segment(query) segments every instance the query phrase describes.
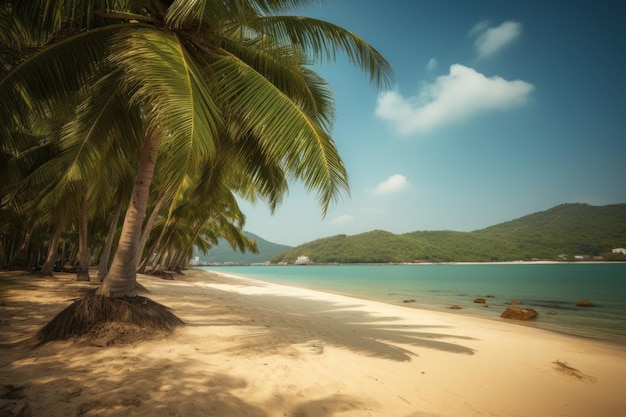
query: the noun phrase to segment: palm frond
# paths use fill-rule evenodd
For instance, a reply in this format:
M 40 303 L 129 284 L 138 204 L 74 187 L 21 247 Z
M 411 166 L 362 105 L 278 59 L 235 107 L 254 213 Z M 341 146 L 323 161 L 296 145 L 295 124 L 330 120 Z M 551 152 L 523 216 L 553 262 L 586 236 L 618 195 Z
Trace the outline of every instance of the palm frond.
M 393 76 L 390 64 L 377 50 L 357 35 L 345 29 L 331 23 L 317 19 L 297 16 L 263 16 L 249 23 L 251 27 L 276 39 L 281 44 L 289 44 L 297 46 L 314 59 L 334 61 L 338 53 L 345 53 L 351 63 L 359 67 L 369 75 L 370 82 L 379 88 L 391 86 L 393 80 Z
M 252 1 L 230 0 L 221 1 L 211 0 L 174 0 L 168 9 L 164 20 L 167 25 L 173 28 L 181 28 L 193 22 L 200 22 L 197 26 L 198 29 L 204 26 L 213 30 L 227 22 L 244 22 L 248 19 L 257 15 L 257 12 Z
M 311 117 L 323 123 L 329 132 L 334 120 L 334 99 L 327 82 L 305 67 L 302 56 L 296 48 L 285 46 L 279 47 L 268 37 L 261 37 L 253 40 L 227 39 L 222 40 L 222 47 L 231 54 L 237 57 L 271 82 L 286 95 L 290 97 Z
M 250 202 L 255 202 L 258 196 L 264 200 L 271 212 L 275 211 L 276 207 L 281 203 L 288 190 L 288 183 L 281 165 L 281 161 L 274 160 L 257 139 L 252 137 L 244 137 L 239 140 L 226 143 L 220 146 L 221 154 L 228 163 L 228 169 L 223 169 L 223 181 L 231 189 Z
M 119 87 L 121 73 L 112 71 L 99 79 L 95 85 L 88 88 L 89 93 L 76 111 L 76 115 L 63 126 L 60 138 L 61 155 L 59 159 L 67 172 L 69 179 L 85 179 L 90 186 L 97 186 L 98 183 L 115 184 L 118 176 L 123 177 L 136 165 L 144 131 L 140 108 L 132 105 Z
M 203 78 L 202 71 L 187 52 L 177 36 L 148 26 L 133 29 L 127 36 L 117 38 L 111 52 L 110 61 L 113 67 L 124 72 L 124 83 L 134 103 L 140 104 L 144 110 L 147 126 L 162 134 L 162 147 L 172 156 L 161 163 L 167 165 L 169 187 L 178 188 L 188 167 L 197 165 L 200 160 L 208 158 L 215 150 L 215 137 L 220 129 L 221 115 L 213 101 L 209 87 Z
M 217 60 L 212 69 L 218 78 L 231 74 L 227 83 L 223 84 L 218 92 L 221 102 L 226 103 L 228 108 L 233 109 L 234 119 L 238 119 L 242 127 L 249 129 L 250 134 L 249 138 L 257 139 L 264 150 L 272 159 L 279 161 L 285 170 L 292 176 L 301 180 L 309 190 L 316 190 L 324 216 L 330 203 L 336 200 L 342 192 L 347 192 L 349 188 L 347 173 L 331 136 L 316 121 L 312 119 L 289 98 L 265 78 L 236 58 L 227 56 Z
M 83 86 L 93 84 L 96 75 L 102 67 L 111 35 L 129 28 L 129 24 L 115 25 L 87 31 L 49 45 L 30 56 L 11 69 L 0 81 L 0 133 L 6 141 L 11 141 L 10 130 L 18 126 L 30 126 L 30 119 L 35 112 L 41 119 L 56 117 L 60 119 L 71 116 L 83 97 Z

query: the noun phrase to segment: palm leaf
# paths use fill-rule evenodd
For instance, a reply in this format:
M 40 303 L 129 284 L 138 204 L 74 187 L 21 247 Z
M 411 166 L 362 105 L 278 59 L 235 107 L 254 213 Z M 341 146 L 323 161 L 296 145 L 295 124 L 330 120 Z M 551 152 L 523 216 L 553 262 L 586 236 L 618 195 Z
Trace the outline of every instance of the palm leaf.
M 184 48 L 177 36 L 148 26 L 142 26 L 127 35 L 115 39 L 111 54 L 110 61 L 113 67 L 124 71 L 124 85 L 131 95 L 133 102 L 140 104 L 144 110 L 147 126 L 162 134 L 162 145 L 171 156 L 161 163 L 167 165 L 169 187 L 178 187 L 184 175 L 191 168 L 214 153 L 215 149 L 215 138 L 220 128 L 221 120 L 220 112 L 214 103 L 208 86 L 203 79 L 201 70 Z
M 296 178 L 301 179 L 308 190 L 318 190 L 318 200 L 325 215 L 329 204 L 349 189 L 347 173 L 331 137 L 322 127 L 312 119 L 287 96 L 268 80 L 234 57 L 224 56 L 213 65 L 214 75 L 219 79 L 229 74 L 228 82 L 223 85 L 218 93 L 221 101 L 229 108 L 234 110 L 235 117 L 242 127 L 249 129 L 250 134 L 249 138 L 257 139 L 268 155 L 275 160 L 280 162 L 286 171 Z
M 329 131 L 334 120 L 334 99 L 327 82 L 305 67 L 302 57 L 298 50 L 291 47 L 277 47 L 269 37 L 262 37 L 254 40 L 224 39 L 222 43 L 223 48 L 231 54 L 236 56 L 271 82 L 286 95 L 290 97 L 312 118 L 324 124 Z
M 0 133 L 5 140 L 10 141 L 10 130 L 17 126 L 28 126 L 33 112 L 43 119 L 54 117 L 60 118 L 69 117 L 83 98 L 83 86 L 93 84 L 106 56 L 111 35 L 132 28 L 131 24 L 120 24 L 87 31 L 51 44 L 30 56 L 11 69 L 0 81 Z
M 316 19 L 297 16 L 266 16 L 249 23 L 251 27 L 276 39 L 278 43 L 294 45 L 315 59 L 321 60 L 326 59 L 334 61 L 338 53 L 343 53 L 348 57 L 349 61 L 369 74 L 371 82 L 377 87 L 386 87 L 392 84 L 393 76 L 390 64 L 379 52 L 357 35 L 345 29 L 331 23 Z

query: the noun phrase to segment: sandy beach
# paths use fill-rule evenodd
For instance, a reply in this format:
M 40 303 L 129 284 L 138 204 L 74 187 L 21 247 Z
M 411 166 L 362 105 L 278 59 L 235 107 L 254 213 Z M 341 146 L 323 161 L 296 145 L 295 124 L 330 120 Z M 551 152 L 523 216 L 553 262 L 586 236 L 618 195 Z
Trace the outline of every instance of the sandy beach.
M 141 275 L 138 280 L 151 292 L 146 296 L 171 308 L 187 324 L 165 338 L 141 342 L 119 343 L 123 339 L 73 340 L 49 343 L 36 348 L 12 344 L 38 329 L 94 283 L 77 283 L 69 273 L 50 278 L 4 272 L 0 278 L 11 283 L 0 295 L 0 416 L 38 417 L 99 416 L 248 416 L 252 417 L 395 416 L 408 417 L 479 416 L 544 417 L 582 416 L 626 417 L 626 347 L 566 336 L 508 322 L 469 317 L 454 313 L 434 312 L 250 280 L 202 271 L 187 271 L 172 281 Z

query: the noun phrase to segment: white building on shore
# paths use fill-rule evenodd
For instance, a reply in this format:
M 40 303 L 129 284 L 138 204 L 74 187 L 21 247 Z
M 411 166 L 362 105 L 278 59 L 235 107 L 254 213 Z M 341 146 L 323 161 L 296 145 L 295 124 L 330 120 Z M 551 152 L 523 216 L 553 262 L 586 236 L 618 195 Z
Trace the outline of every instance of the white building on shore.
M 294 263 L 294 265 L 305 265 L 312 264 L 312 262 L 308 256 L 306 256 L 302 255 L 298 257 Z

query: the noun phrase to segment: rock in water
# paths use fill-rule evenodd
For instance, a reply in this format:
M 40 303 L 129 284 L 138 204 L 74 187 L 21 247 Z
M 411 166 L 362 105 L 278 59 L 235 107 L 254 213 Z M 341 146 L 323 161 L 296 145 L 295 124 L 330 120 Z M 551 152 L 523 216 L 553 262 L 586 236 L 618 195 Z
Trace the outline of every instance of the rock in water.
M 509 307 L 501 314 L 502 319 L 503 318 L 519 320 L 529 320 L 534 319 L 538 316 L 538 312 L 531 308 Z
M 576 306 L 583 307 L 590 307 L 595 305 L 590 301 L 586 299 L 584 300 L 582 300 L 577 303 L 576 302 Z

